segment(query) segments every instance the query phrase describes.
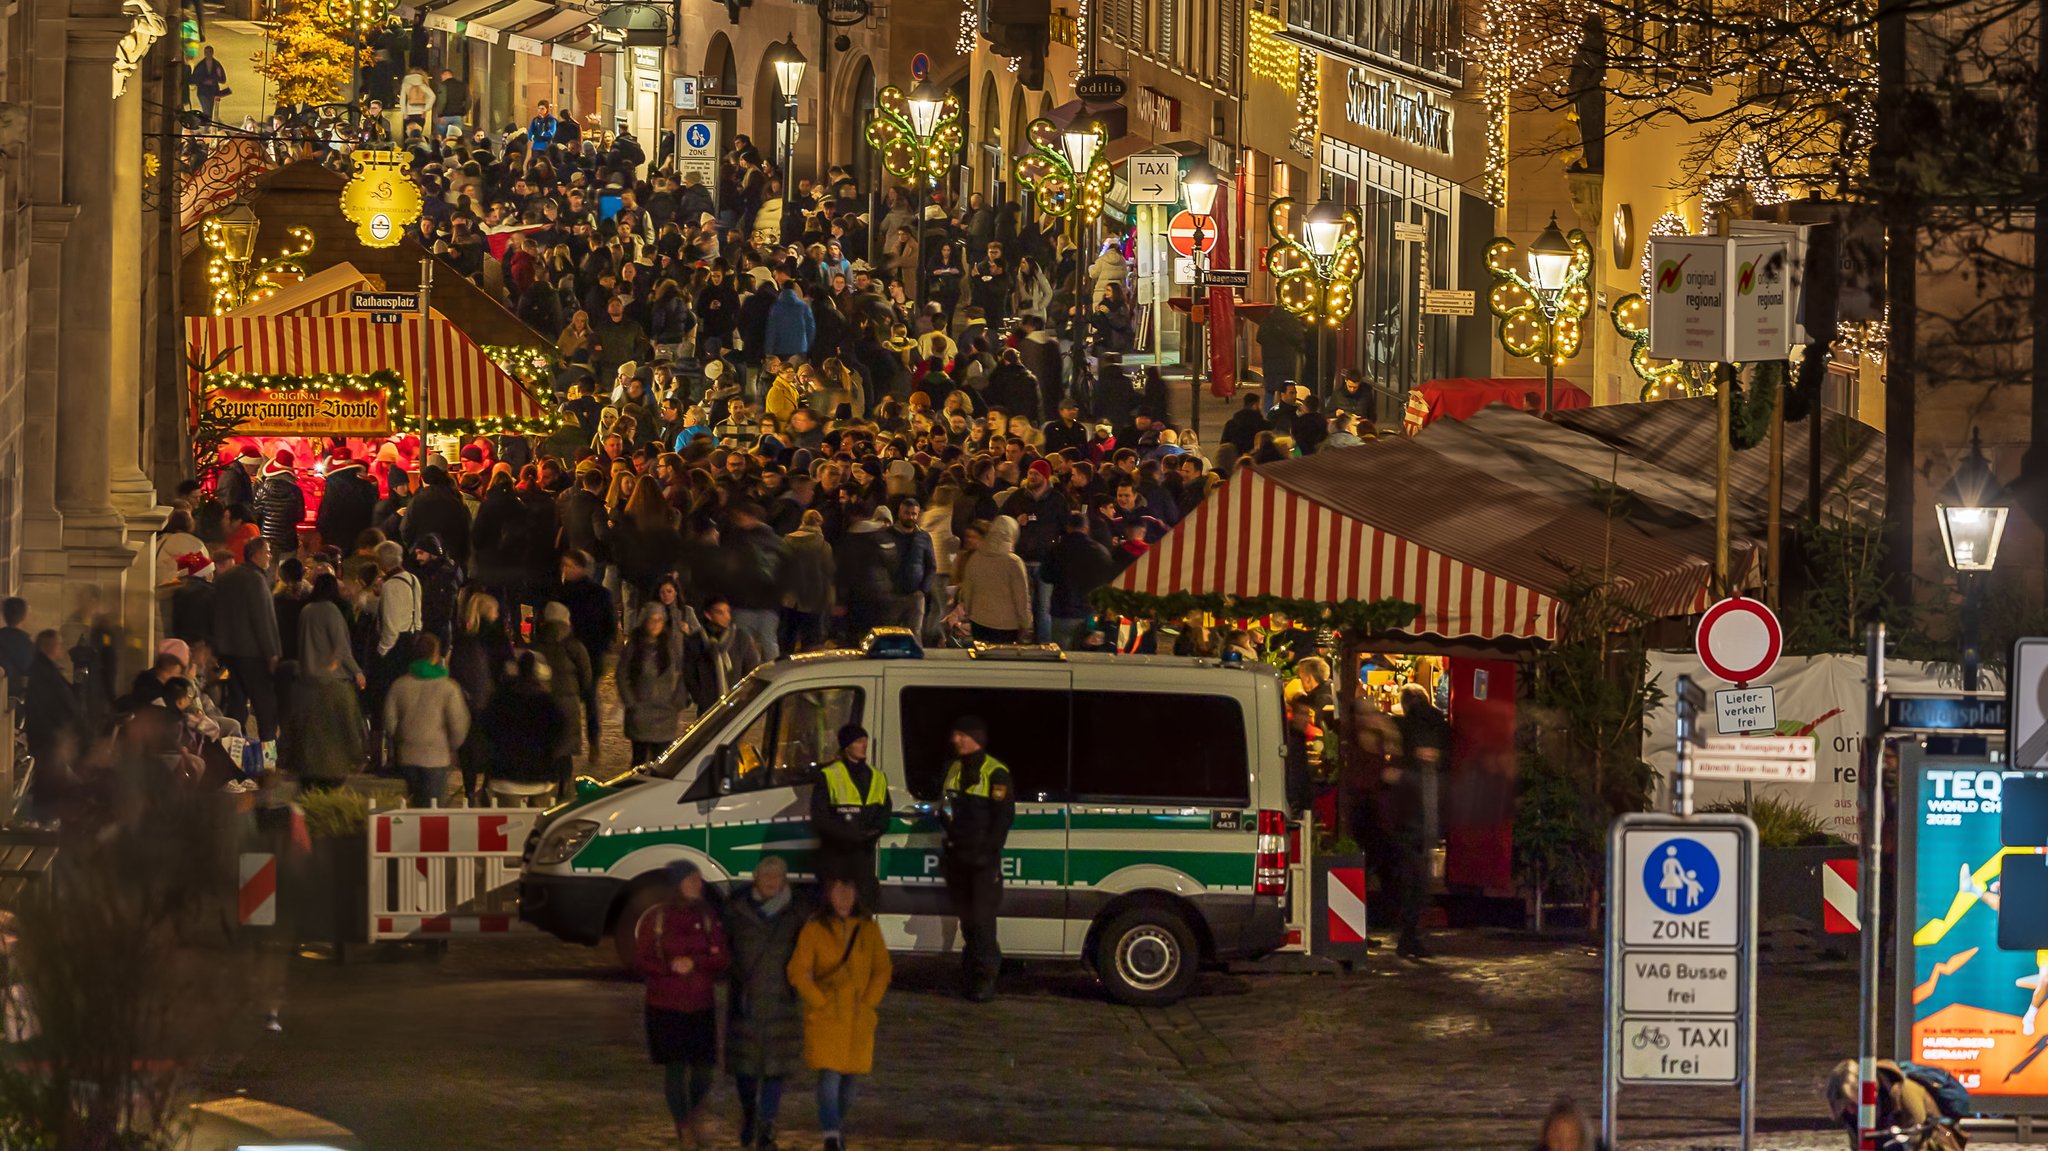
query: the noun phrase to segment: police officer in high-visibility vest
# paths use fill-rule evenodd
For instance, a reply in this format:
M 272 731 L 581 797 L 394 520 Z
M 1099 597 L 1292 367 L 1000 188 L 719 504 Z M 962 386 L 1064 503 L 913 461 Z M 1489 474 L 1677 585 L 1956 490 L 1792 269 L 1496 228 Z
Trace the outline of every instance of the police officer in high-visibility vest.
M 849 723 L 839 730 L 840 758 L 822 769 L 819 783 L 813 787 L 810 819 L 820 841 L 815 870 L 821 885 L 838 878 L 854 881 L 863 906 L 871 914 L 877 910 L 879 887 L 876 844 L 887 829 L 890 816 L 890 792 L 883 773 L 868 763 L 869 733 L 859 725 Z
M 950 902 L 959 921 L 962 940 L 964 985 L 967 996 L 977 1003 L 994 1000 L 1001 953 L 997 937 L 997 916 L 1002 897 L 1002 854 L 1016 811 L 1010 770 L 986 751 L 987 727 L 979 717 L 965 715 L 955 722 L 950 739 L 956 756 L 946 769 L 940 814 L 944 829 L 942 865 Z

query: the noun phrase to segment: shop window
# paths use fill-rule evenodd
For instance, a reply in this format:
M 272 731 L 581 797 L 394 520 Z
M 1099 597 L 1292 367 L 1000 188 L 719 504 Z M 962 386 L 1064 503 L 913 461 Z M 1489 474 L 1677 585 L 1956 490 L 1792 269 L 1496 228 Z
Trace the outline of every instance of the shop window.
M 1242 705 L 1232 697 L 1138 692 L 1082 691 L 1074 693 L 1074 747 L 1073 790 L 1076 798 L 1149 804 L 1185 803 L 1243 807 L 1250 802 L 1248 746 Z
M 865 693 L 856 687 L 835 687 L 796 692 L 779 699 L 751 723 L 736 743 L 738 759 L 736 793 L 809 783 L 824 764 L 838 756 L 837 732 L 846 724 L 861 722 Z
M 1064 800 L 1067 792 L 1070 693 L 1063 690 L 915 686 L 900 691 L 900 748 L 907 784 L 918 799 L 931 802 L 941 795 L 946 767 L 954 757 L 950 741 L 953 722 L 964 716 L 978 716 L 989 727 L 987 751 L 1009 768 L 1017 797 L 1022 801 L 1040 802 Z

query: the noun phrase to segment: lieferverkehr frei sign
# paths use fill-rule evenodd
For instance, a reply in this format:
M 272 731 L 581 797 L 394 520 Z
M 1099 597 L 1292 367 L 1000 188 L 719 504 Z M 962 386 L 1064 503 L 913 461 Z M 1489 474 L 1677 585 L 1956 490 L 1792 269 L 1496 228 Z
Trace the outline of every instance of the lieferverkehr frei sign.
M 1648 241 L 1651 267 L 1649 356 L 1658 359 L 1706 363 L 1750 363 L 1788 358 L 1792 335 L 1793 272 L 1786 242 L 1777 239 L 1702 237 L 1653 237 Z

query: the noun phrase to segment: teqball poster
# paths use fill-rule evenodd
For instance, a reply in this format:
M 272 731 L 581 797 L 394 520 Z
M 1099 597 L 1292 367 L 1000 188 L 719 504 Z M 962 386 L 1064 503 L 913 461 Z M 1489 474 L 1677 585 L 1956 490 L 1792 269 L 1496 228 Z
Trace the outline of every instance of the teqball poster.
M 2048 829 L 2035 836 L 2035 846 L 2006 846 L 2004 810 L 2008 795 L 2032 809 L 2030 793 L 2048 785 L 2039 775 L 2006 772 L 1981 760 L 1927 759 L 1908 741 L 1902 756 L 1901 844 L 1907 869 L 1899 928 L 1902 955 L 1910 955 L 1898 989 L 1902 1058 L 1948 1069 L 1969 1089 L 1987 1113 L 2048 1112 L 2048 953 L 2048 939 L 2028 940 L 2043 949 L 2001 947 L 2001 912 L 2020 874 L 2041 865 Z M 2035 916 L 2017 907 L 2006 926 L 2007 942 Z

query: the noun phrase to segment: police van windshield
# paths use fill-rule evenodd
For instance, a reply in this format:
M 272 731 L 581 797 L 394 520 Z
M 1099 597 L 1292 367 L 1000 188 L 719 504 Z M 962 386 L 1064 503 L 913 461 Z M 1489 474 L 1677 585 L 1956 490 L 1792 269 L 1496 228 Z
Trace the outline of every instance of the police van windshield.
M 744 709 L 767 688 L 767 681 L 760 676 L 750 675 L 695 721 L 676 743 L 645 769 L 648 774 L 664 778 L 673 778 L 686 766 L 696 761 L 716 742 L 719 735 L 736 713 Z

